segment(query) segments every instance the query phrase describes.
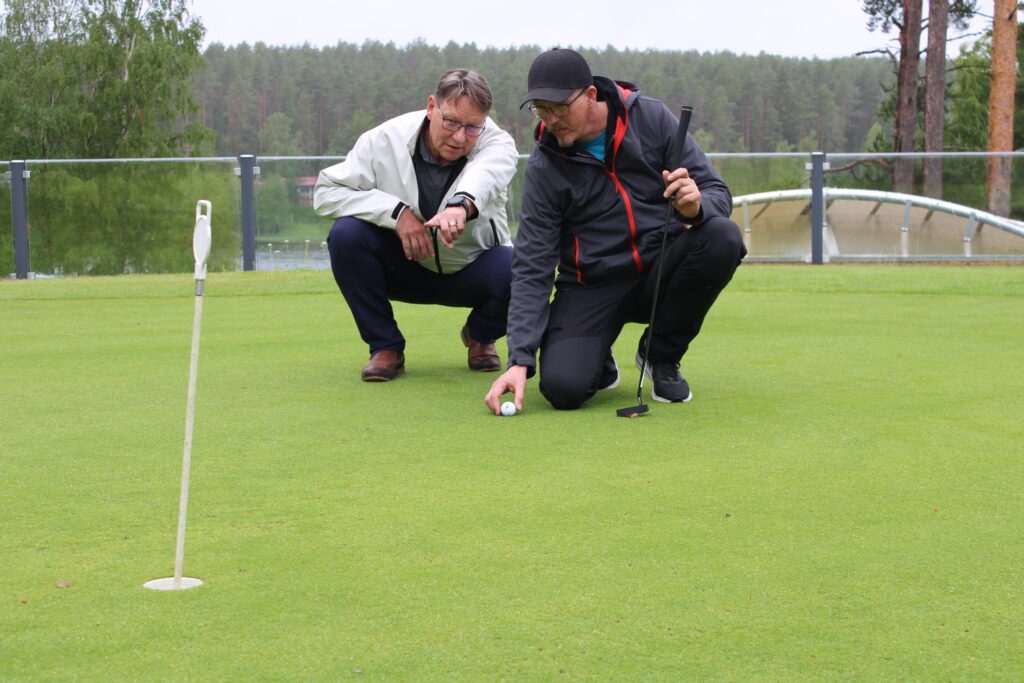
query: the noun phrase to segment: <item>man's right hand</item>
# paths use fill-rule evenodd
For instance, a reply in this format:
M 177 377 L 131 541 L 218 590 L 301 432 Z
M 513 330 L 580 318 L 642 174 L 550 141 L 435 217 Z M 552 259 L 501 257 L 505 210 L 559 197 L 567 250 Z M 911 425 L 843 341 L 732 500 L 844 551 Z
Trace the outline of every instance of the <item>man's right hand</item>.
M 526 382 L 527 366 L 513 366 L 494 381 L 484 400 L 485 405 L 496 415 L 501 415 L 501 397 L 508 392 L 514 392 L 514 401 L 517 411 L 522 410 Z
M 431 236 L 420 219 L 408 206 L 400 215 L 395 229 L 401 241 L 405 255 L 408 260 L 418 260 L 434 256 L 433 242 Z

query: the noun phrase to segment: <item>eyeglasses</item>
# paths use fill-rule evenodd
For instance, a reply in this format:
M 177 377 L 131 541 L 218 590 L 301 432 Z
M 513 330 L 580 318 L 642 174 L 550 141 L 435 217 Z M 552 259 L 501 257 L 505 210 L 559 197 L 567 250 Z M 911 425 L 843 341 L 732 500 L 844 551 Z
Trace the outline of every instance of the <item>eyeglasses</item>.
M 570 101 L 554 104 L 549 104 L 539 105 L 532 101 L 528 106 L 529 110 L 539 119 L 543 119 L 549 117 L 553 114 L 563 118 L 568 112 L 570 106 L 586 92 L 585 88 L 579 92 Z
M 485 126 L 466 124 L 453 119 L 447 118 L 444 114 L 439 105 L 437 110 L 441 111 L 442 119 L 442 127 L 446 130 L 454 133 L 460 130 L 464 130 L 466 136 L 474 138 L 479 136 L 483 131 Z

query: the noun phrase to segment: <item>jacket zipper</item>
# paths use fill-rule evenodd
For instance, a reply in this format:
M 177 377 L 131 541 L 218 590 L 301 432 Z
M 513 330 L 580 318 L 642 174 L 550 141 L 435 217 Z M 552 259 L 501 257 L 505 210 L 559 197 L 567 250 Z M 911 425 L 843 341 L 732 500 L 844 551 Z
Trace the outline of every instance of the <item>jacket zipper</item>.
M 440 254 L 441 253 L 439 248 L 438 241 L 437 228 L 431 228 L 431 232 L 434 249 L 435 262 L 436 264 L 438 274 L 444 275 L 441 263 Z
M 496 225 L 493 218 L 489 220 L 494 240 L 494 245 L 497 246 L 498 244 L 498 235 Z
M 634 262 L 638 273 L 643 273 L 643 265 L 636 244 L 636 227 L 630 198 L 626 190 L 619 180 L 615 172 L 605 169 L 613 182 L 617 192 L 622 196 L 626 210 L 630 231 L 630 245 Z

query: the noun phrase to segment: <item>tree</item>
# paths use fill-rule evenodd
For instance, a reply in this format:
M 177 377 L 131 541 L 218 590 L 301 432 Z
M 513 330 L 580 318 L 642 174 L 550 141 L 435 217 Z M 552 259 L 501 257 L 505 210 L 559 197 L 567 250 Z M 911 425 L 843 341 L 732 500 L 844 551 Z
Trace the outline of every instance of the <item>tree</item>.
M 179 155 L 213 138 L 209 131 L 186 120 L 194 110 L 191 78 L 202 63 L 199 48 L 203 27 L 187 15 L 184 0 L 8 0 L 0 12 L 0 158 L 75 158 Z M 235 181 L 229 174 L 188 162 L 139 165 L 78 164 L 45 168 L 42 182 L 31 183 L 32 264 L 38 271 L 101 274 L 187 270 L 191 265 L 189 218 L 199 197 L 223 207 L 233 206 Z M 234 266 L 238 235 L 227 229 L 215 231 L 211 268 Z
M 927 56 L 925 71 L 925 119 L 924 152 L 943 152 L 945 117 L 946 81 L 946 46 L 949 23 L 961 30 L 967 27 L 967 22 L 976 11 L 976 0 L 945 0 L 929 0 Z M 925 195 L 937 198 L 942 198 L 942 159 L 930 157 L 923 162 L 923 183 Z
M 260 156 L 280 156 L 299 155 L 301 151 L 301 138 L 299 134 L 293 131 L 293 126 L 291 118 L 285 114 L 278 112 L 269 116 L 265 121 L 263 129 L 259 135 L 260 146 L 259 151 Z
M 0 63 L 4 63 L 8 97 L 0 98 L 0 117 L 7 121 L 4 134 L 0 134 L 0 156 L 84 157 L 163 156 L 178 153 L 204 140 L 208 132 L 200 126 L 183 123 L 183 119 L 197 109 L 191 93 L 193 75 L 203 62 L 198 49 L 204 30 L 199 22 L 189 16 L 185 0 L 10 0 L 3 11 L 0 32 Z
M 880 27 L 886 33 L 894 26 L 899 29 L 899 55 L 897 63 L 897 76 L 894 143 L 895 152 L 906 153 L 915 151 L 915 135 L 917 120 L 918 71 L 920 57 L 920 45 L 922 10 L 921 0 L 864 0 L 862 8 L 869 15 L 868 28 L 873 31 Z M 896 191 L 909 192 L 913 190 L 913 159 L 898 158 L 893 165 L 893 184 Z
M 921 0 L 903 0 L 903 20 L 900 26 L 900 55 L 897 86 L 896 128 L 895 147 L 897 152 L 906 153 L 915 152 L 915 138 L 917 123 L 917 104 L 920 52 L 921 20 Z M 911 192 L 913 188 L 913 177 L 914 165 L 912 159 L 900 158 L 894 165 L 894 190 L 901 192 Z
M 925 152 L 938 152 L 942 150 L 945 112 L 946 50 L 946 36 L 948 24 L 948 0 L 929 0 L 928 35 L 925 84 Z M 925 195 L 936 198 L 942 198 L 942 170 L 941 159 L 924 159 L 923 170 L 923 190 Z
M 1017 7 L 1017 0 L 995 0 L 992 36 L 992 69 L 989 106 L 988 139 L 988 152 L 1012 151 L 1013 147 L 1014 96 L 1016 81 Z M 1009 216 L 1010 206 L 1012 159 L 988 157 L 986 167 L 986 192 L 988 211 L 1001 216 Z
M 891 52 L 886 51 L 896 63 L 897 81 L 893 111 L 896 123 L 894 133 L 894 150 L 903 153 L 915 152 L 918 115 L 917 99 L 919 81 L 920 39 L 923 22 L 921 0 L 864 0 L 862 8 L 869 15 L 868 28 L 873 31 L 877 29 L 887 32 L 894 27 L 899 29 L 899 55 L 896 59 Z M 962 26 L 975 12 L 976 0 L 941 0 L 937 2 L 930 0 L 930 6 L 941 5 L 936 11 L 940 14 L 946 9 L 947 19 L 939 18 L 939 24 L 953 20 L 955 25 Z M 893 183 L 896 190 L 908 192 L 913 190 L 913 163 L 911 159 L 898 159 L 893 165 Z M 935 52 L 934 64 L 941 64 L 943 77 L 932 79 L 933 88 L 944 94 L 945 82 L 945 65 L 944 48 L 946 40 L 946 27 L 937 25 L 933 31 L 929 28 L 929 46 L 933 40 L 942 42 L 941 57 Z

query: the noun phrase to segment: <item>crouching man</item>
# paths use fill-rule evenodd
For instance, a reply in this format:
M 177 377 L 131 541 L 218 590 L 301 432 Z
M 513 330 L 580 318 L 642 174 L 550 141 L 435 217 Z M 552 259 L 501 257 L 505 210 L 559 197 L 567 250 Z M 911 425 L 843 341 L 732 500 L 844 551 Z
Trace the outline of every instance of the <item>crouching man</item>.
M 513 139 L 487 116 L 493 101 L 488 81 L 473 71 L 457 69 L 444 73 L 435 92 L 427 98 L 426 109 L 398 116 L 361 135 L 344 161 L 321 171 L 313 194 L 316 213 L 336 218 L 327 240 L 334 278 L 352 313 L 362 339 L 368 344 L 370 357 L 360 374 L 364 381 L 390 381 L 405 369 L 405 340 L 395 319 L 391 301 L 451 306 L 471 309 L 459 334 L 468 351 L 468 367 L 475 371 L 495 371 L 502 367 L 494 343 L 505 334 L 510 288 L 512 250 L 505 210 L 508 184 L 515 173 L 518 157 Z

